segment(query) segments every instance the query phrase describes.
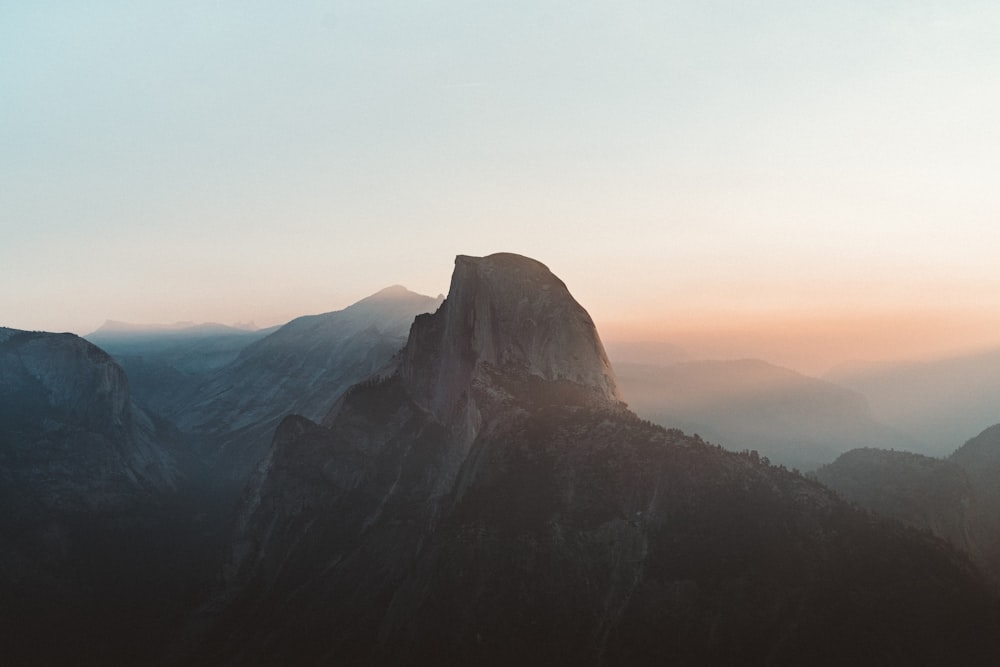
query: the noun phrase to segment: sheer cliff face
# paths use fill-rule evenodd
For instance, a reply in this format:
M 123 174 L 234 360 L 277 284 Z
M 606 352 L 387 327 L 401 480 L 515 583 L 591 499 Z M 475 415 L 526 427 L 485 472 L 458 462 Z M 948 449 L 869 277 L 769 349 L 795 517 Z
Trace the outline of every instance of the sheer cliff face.
M 464 403 L 473 385 L 489 371 L 532 376 L 551 381 L 564 380 L 589 389 L 596 399 L 619 403 L 620 397 L 613 372 L 591 317 L 572 297 L 564 284 L 540 262 L 514 254 L 500 253 L 481 258 L 457 256 L 448 298 L 437 313 L 416 318 L 404 353 L 400 371 L 414 398 L 445 424 L 459 416 L 455 410 L 475 408 Z
M 35 390 L 39 399 L 54 410 L 79 423 L 90 423 L 99 428 L 124 425 L 128 418 L 128 387 L 124 372 L 105 352 L 74 335 L 28 332 L 6 329 L 5 341 L 1 343 L 3 360 L 0 379 L 3 389 L 9 391 L 17 387 L 28 391 Z
M 151 418 L 131 403 L 126 375 L 109 355 L 76 335 L 4 330 L 0 345 L 0 465 L 10 484 L 37 498 L 43 505 L 68 509 L 99 508 L 129 501 L 134 490 L 172 487 L 177 479 L 176 458 L 158 442 L 157 427 Z

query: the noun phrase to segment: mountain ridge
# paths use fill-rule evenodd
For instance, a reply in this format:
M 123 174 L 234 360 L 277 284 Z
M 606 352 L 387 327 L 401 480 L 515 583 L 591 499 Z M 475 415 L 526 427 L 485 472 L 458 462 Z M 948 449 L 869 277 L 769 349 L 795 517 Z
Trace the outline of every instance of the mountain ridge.
M 336 661 L 371 664 L 501 663 L 614 664 L 670 660 L 690 664 L 829 664 L 889 660 L 930 665 L 950 657 L 981 665 L 1000 653 L 993 628 L 999 609 L 970 564 L 941 542 L 852 508 L 818 483 L 768 465 L 752 453 L 736 454 L 642 420 L 620 403 L 590 318 L 569 318 L 570 331 L 548 336 L 538 324 L 534 293 L 483 288 L 474 260 L 459 259 L 449 295 L 436 313 L 417 317 L 394 369 L 352 387 L 322 425 L 294 415 L 283 420 L 255 480 L 247 487 L 226 570 L 226 588 L 205 608 L 216 610 L 191 659 L 225 665 Z M 581 307 L 546 277 L 549 295 L 558 292 L 559 305 L 540 299 L 545 311 L 578 314 Z M 565 373 L 563 362 L 585 348 L 592 351 L 579 374 Z M 539 271 L 539 266 L 504 256 L 493 269 Z M 514 274 L 499 282 L 531 283 Z

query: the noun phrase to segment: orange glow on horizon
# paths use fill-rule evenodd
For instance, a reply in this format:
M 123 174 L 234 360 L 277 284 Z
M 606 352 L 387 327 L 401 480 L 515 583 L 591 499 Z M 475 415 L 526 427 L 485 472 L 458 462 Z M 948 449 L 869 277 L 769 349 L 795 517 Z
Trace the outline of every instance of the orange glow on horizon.
M 902 361 L 961 355 L 993 347 L 1000 347 L 1000 316 L 956 309 L 922 311 L 825 313 L 811 316 L 804 313 L 725 313 L 721 312 L 675 313 L 669 318 L 651 318 L 597 323 L 604 341 L 662 341 L 681 347 L 694 359 L 721 359 L 758 358 L 812 375 L 821 375 L 838 364 L 855 361 Z

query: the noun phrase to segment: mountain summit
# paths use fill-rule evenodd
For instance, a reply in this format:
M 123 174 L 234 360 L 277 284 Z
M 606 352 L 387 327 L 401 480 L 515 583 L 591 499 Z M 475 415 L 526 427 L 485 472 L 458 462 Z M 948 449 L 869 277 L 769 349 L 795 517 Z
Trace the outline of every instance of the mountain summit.
M 614 374 L 591 317 L 570 294 L 564 283 L 539 262 L 516 254 L 500 253 L 481 258 L 461 255 L 457 257 L 448 297 L 438 313 L 417 317 L 404 352 L 400 371 L 413 396 L 443 422 L 450 421 L 474 384 L 491 372 L 534 376 L 549 381 L 567 381 L 591 390 L 595 398 L 618 403 L 620 398 Z

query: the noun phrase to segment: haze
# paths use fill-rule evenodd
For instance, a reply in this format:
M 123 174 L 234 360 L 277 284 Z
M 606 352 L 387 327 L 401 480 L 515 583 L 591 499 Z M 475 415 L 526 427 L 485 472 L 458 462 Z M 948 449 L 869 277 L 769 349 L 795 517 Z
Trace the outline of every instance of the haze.
M 539 258 L 562 277 L 594 317 L 606 340 L 668 340 L 706 357 L 760 356 L 813 374 L 848 359 L 923 356 L 996 345 L 1000 290 L 994 250 L 1000 246 L 998 171 L 1000 98 L 994 75 L 1000 68 L 1000 8 L 988 2 L 851 2 L 821 5 L 783 2 L 514 2 L 485 6 L 454 2 L 133 3 L 9 3 L 0 10 L 0 283 L 0 320 L 8 327 L 88 333 L 108 319 L 136 322 L 209 321 L 277 324 L 298 315 L 339 309 L 393 282 L 432 296 L 446 291 L 453 256 L 507 250 Z

